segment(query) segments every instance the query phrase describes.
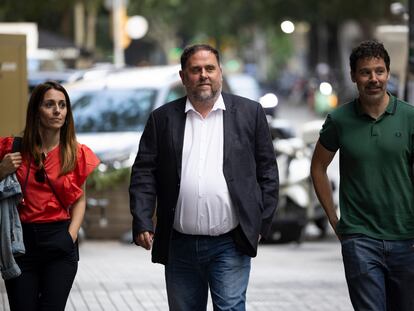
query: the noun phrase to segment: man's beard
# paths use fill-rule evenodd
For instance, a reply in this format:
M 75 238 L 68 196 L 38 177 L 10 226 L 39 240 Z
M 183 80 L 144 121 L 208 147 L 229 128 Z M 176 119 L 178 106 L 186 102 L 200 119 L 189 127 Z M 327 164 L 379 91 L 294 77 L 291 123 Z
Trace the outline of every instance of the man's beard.
M 207 91 L 198 91 L 196 90 L 192 92 L 193 97 L 196 101 L 201 102 L 211 102 L 212 100 L 216 100 L 221 92 L 221 88 L 220 88 L 216 90 L 211 89 Z

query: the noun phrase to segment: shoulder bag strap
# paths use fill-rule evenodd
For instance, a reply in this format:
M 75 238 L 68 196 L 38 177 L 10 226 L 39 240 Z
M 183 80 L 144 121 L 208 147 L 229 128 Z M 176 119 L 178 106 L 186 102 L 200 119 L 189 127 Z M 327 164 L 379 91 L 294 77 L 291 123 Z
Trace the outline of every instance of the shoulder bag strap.
M 13 138 L 12 149 L 12 153 L 19 152 L 21 152 L 22 146 L 22 137 L 19 137 L 17 136 Z M 25 192 L 28 180 L 30 170 L 31 160 L 29 161 L 29 165 L 27 171 L 27 172 L 24 183 L 22 187 L 22 191 L 23 197 L 25 196 Z
M 57 194 L 57 193 L 54 188 L 50 180 L 49 179 L 49 178 L 45 169 L 44 170 L 45 176 L 48 183 L 53 193 L 62 207 L 65 209 L 66 209 L 65 205 L 62 202 Z
M 49 179 L 45 168 L 44 167 L 44 172 L 47 182 L 51 189 L 54 195 L 57 199 L 61 206 L 65 209 L 66 209 L 65 205 L 63 204 Z M 30 155 L 29 165 L 28 168 L 26 176 L 25 181 L 22 192 L 23 192 L 23 195 L 25 195 L 25 191 L 27 184 L 30 170 L 32 161 L 32 156 Z M 15 142 L 17 137 L 16 136 L 13 142 L 13 147 L 14 149 Z M 20 139 L 20 143 L 15 143 L 21 145 L 21 137 L 19 137 Z
M 20 152 L 22 148 L 21 149 L 22 145 L 22 137 L 14 137 L 13 140 L 12 149 L 12 153 L 16 152 Z

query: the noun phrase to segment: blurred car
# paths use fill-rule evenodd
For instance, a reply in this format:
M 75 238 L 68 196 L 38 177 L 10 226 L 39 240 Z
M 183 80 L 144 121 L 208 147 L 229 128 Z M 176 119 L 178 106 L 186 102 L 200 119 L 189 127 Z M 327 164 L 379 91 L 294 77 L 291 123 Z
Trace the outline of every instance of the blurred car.
M 268 116 L 275 117 L 276 115 L 276 109 L 278 102 L 276 95 L 269 93 L 264 95 L 258 82 L 254 77 L 248 74 L 244 73 L 234 73 L 226 75 L 226 79 L 231 92 L 236 95 L 248 98 L 255 101 L 260 102 L 265 111 Z
M 98 156 L 101 160 L 101 164 L 88 180 L 87 188 L 88 196 L 88 210 L 86 215 L 84 228 L 86 237 L 97 238 L 117 238 L 130 229 L 131 221 L 129 209 L 129 199 L 128 190 L 130 170 L 138 150 L 139 140 L 147 120 L 151 111 L 170 101 L 186 95 L 178 73 L 179 66 L 163 66 L 128 69 L 108 73 L 100 78 L 92 79 L 86 79 L 64 85 L 68 92 L 71 99 L 78 141 L 90 147 Z
M 101 78 L 90 80 L 83 80 L 65 85 L 71 98 L 78 140 L 88 145 L 100 158 L 104 163 L 112 165 L 131 153 L 136 153 L 138 146 L 139 139 L 151 111 L 170 101 L 185 95 L 185 90 L 181 82 L 176 65 L 165 67 L 153 67 L 134 69 L 126 69 L 108 74 Z M 118 168 L 132 164 L 127 162 L 115 164 Z
M 65 64 L 58 56 L 54 51 L 46 49 L 37 49 L 28 53 L 27 64 L 27 68 L 29 72 L 46 71 L 63 71 L 67 68 Z
M 34 71 L 32 72 L 28 72 L 28 81 L 29 93 L 33 92 L 32 91 L 38 84 L 43 83 L 50 80 L 55 81 L 62 84 L 70 81 L 73 79 L 73 75 L 77 73 L 70 71 Z
M 30 52 L 27 59 L 27 67 L 28 75 L 27 77 L 29 89 L 29 94 L 33 89 L 34 87 L 41 83 L 51 80 L 61 83 L 68 83 L 80 80 L 85 80 L 96 79 L 104 76 L 111 72 L 114 72 L 118 70 L 113 64 L 105 63 L 99 63 L 90 68 L 84 69 L 69 69 L 60 57 L 54 51 L 46 49 L 39 49 Z
M 248 74 L 242 73 L 235 73 L 225 76 L 227 77 L 227 81 L 233 94 L 245 97 L 258 102 L 262 94 L 261 95 L 261 90 L 259 84 L 256 79 L 252 76 Z
M 57 55 L 55 51 L 50 50 L 46 49 L 36 49 L 38 50 L 32 51 L 28 54 L 27 63 L 27 78 L 29 90 L 30 94 L 34 87 L 41 83 L 51 80 L 61 83 L 69 82 L 78 80 L 81 76 L 80 71 L 72 69 L 68 69 L 62 59 Z

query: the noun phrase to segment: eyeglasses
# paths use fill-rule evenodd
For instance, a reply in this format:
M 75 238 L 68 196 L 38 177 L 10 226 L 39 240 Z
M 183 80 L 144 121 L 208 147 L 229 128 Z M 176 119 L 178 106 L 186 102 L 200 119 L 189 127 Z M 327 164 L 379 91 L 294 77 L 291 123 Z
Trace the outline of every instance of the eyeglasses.
M 40 183 L 44 183 L 46 179 L 46 173 L 44 167 L 43 167 L 39 169 L 35 172 L 35 180 Z

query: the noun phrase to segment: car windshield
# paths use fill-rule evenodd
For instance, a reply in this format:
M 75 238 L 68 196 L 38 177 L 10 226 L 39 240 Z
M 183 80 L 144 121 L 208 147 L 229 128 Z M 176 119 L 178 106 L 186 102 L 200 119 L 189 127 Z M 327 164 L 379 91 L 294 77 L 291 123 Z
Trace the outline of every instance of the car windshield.
M 154 105 L 156 94 L 156 90 L 150 89 L 128 90 L 121 89 L 119 90 L 102 90 L 78 92 L 70 92 L 72 107 L 75 123 L 77 133 L 102 132 L 142 131 L 148 118 L 149 114 L 152 110 Z

